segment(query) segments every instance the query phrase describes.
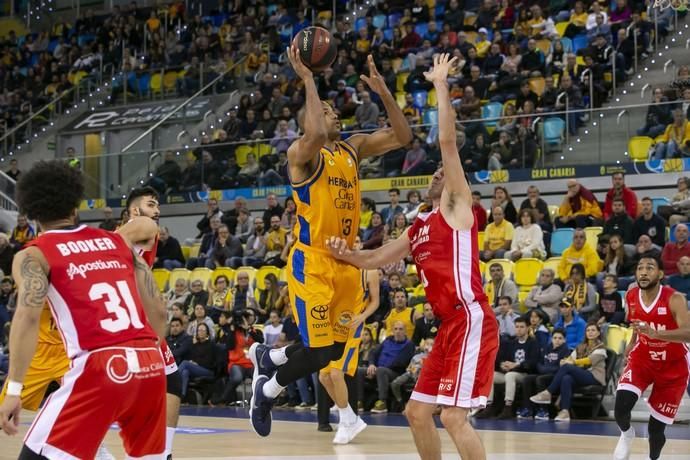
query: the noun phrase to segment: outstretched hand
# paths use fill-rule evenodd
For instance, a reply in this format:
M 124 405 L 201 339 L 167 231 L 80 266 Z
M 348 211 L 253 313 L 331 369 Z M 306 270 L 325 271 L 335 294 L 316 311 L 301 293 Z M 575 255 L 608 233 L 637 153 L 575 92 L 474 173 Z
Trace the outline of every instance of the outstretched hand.
M 360 75 L 360 79 L 366 83 L 370 89 L 378 94 L 381 94 L 388 90 L 384 79 L 378 71 L 377 69 L 372 55 L 368 55 L 367 63 L 369 70 L 369 76 L 364 75 Z
M 347 242 L 345 239 L 338 237 L 331 237 L 326 240 L 326 246 L 330 251 L 333 257 L 339 259 L 343 259 L 348 256 L 352 254 L 352 250 L 349 249 Z
M 433 55 L 433 67 L 428 71 L 423 73 L 424 77 L 429 81 L 433 83 L 446 81 L 450 70 L 455 64 L 457 61 L 457 57 L 450 57 L 450 54 L 446 53 Z
M 313 78 L 313 74 L 311 70 L 302 62 L 299 52 L 299 50 L 296 45 L 293 44 L 287 48 L 286 52 L 291 65 L 296 74 L 303 80 Z

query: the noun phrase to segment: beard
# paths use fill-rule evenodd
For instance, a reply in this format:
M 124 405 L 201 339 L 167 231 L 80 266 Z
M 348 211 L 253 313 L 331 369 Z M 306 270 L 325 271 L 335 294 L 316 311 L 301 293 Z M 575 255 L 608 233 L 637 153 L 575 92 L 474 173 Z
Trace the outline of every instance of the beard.
M 641 290 L 646 291 L 652 290 L 656 288 L 659 284 L 661 280 L 657 279 L 652 281 L 653 280 L 648 281 L 646 286 L 642 286 L 638 280 L 637 283 Z

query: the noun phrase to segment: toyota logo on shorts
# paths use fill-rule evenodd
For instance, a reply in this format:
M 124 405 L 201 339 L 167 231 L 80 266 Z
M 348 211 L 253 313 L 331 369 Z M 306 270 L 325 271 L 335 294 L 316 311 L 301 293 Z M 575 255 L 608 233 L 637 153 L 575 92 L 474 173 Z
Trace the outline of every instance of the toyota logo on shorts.
M 319 321 L 323 321 L 328 319 L 328 306 L 324 305 L 319 305 L 321 306 L 316 306 L 311 309 L 310 314 L 314 319 Z

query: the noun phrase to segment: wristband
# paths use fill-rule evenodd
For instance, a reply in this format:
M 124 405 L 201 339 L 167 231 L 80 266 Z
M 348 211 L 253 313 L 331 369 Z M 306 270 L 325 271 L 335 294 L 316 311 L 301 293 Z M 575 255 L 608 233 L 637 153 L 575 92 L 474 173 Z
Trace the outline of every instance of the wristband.
M 11 381 L 8 381 L 6 394 L 9 396 L 20 396 L 23 388 L 23 384 L 18 382 L 13 381 L 9 380 Z

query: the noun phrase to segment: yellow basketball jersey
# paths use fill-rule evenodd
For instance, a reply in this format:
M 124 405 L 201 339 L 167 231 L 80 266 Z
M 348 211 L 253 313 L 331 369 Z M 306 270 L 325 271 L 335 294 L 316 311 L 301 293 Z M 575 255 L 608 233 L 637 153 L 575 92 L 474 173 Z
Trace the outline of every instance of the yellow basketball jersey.
M 301 244 L 326 251 L 325 242 L 328 237 L 335 236 L 345 238 L 351 248 L 354 243 L 359 227 L 360 205 L 360 187 L 358 177 L 358 156 L 354 148 L 345 141 L 337 141 L 333 151 L 325 147 L 320 150 L 317 168 L 312 176 L 301 182 L 292 184 L 293 194 L 297 210 L 297 221 L 294 232 Z
M 49 307 L 46 303 L 42 309 L 39 325 L 39 331 L 38 342 L 47 344 L 63 346 L 63 342 Z

